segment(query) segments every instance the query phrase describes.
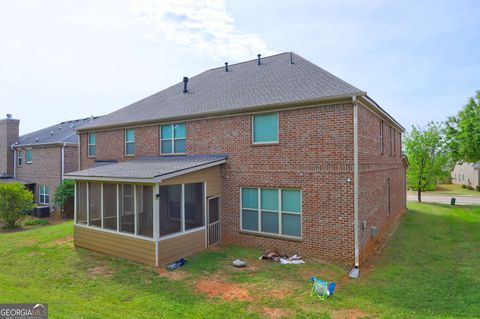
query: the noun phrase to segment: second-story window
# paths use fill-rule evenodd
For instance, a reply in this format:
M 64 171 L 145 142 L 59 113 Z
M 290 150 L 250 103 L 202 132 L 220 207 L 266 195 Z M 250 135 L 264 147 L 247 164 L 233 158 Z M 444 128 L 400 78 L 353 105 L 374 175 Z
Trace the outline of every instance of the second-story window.
M 23 150 L 20 148 L 18 148 L 17 151 L 17 162 L 18 166 L 21 166 L 23 161 L 23 152 L 22 154 Z
M 96 155 L 96 133 L 94 132 L 89 132 L 88 135 L 88 156 L 91 157 L 95 157 Z
M 185 123 L 177 123 L 175 124 L 161 125 L 161 154 L 180 154 L 185 153 L 186 145 L 186 132 Z
M 384 123 L 382 119 L 380 122 L 380 154 L 383 155 L 384 151 Z
M 125 155 L 128 156 L 134 156 L 135 154 L 135 129 L 126 129 L 125 132 Z
M 27 148 L 25 152 L 25 163 L 27 164 L 31 164 L 32 162 L 32 148 Z
M 389 156 L 392 156 L 393 142 L 393 129 L 390 125 L 389 127 Z
M 254 144 L 275 143 L 279 143 L 279 135 L 278 114 L 276 111 L 275 113 L 261 114 L 256 114 L 252 116 L 252 140 Z

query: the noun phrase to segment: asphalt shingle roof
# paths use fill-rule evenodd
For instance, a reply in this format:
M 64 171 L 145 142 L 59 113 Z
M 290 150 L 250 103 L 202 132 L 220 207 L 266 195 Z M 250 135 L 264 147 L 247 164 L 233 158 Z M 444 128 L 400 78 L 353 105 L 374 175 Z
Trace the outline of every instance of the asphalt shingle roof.
M 225 72 L 225 66 L 208 70 L 189 79 L 188 84 L 188 93 L 183 94 L 183 81 L 123 108 L 104 116 L 90 125 L 86 125 L 85 128 L 116 126 L 133 123 L 149 122 L 159 120 L 240 110 L 251 107 L 258 107 L 275 104 L 304 101 L 342 96 L 365 95 L 363 91 L 351 85 L 298 55 L 288 52 L 260 59 L 262 64 L 257 66 L 257 59 L 236 64 L 229 65 L 229 72 Z M 289 63 L 292 56 L 293 64 Z
M 30 133 L 20 136 L 18 146 L 25 145 L 43 144 L 58 143 L 66 143 L 77 144 L 79 143 L 78 136 L 76 133 L 76 130 L 88 124 L 92 124 L 102 117 L 90 117 L 88 118 L 80 119 L 62 122 L 58 124 L 49 127 Z
M 117 163 L 106 164 L 79 171 L 64 174 L 66 178 L 83 177 L 122 179 L 140 179 L 149 180 L 178 172 L 180 176 L 182 171 L 188 170 L 217 162 L 221 163 L 228 158 L 224 155 L 198 155 L 194 156 L 174 156 L 152 157 L 141 158 L 134 160 Z

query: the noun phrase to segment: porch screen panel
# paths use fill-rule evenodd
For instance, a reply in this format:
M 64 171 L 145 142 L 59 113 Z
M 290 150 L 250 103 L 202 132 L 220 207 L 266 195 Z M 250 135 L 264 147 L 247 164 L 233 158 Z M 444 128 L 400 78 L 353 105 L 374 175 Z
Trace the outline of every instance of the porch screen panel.
M 116 231 L 117 229 L 117 184 L 111 184 L 105 183 L 103 187 L 104 215 L 104 229 L 107 229 Z
M 190 184 L 185 184 L 185 230 L 193 229 L 199 227 L 204 226 L 204 198 L 203 183 L 194 183 Z
M 164 236 L 180 232 L 182 231 L 181 222 L 181 202 L 182 185 L 170 185 L 166 186 L 159 186 L 160 208 L 160 215 L 159 222 L 160 236 Z
M 89 191 L 89 199 L 88 203 L 89 207 L 89 225 L 92 226 L 101 227 L 101 183 L 88 183 Z
M 122 184 L 121 187 L 121 195 L 120 200 L 121 198 L 120 215 L 120 231 L 123 232 L 130 233 L 134 234 L 135 230 L 135 224 L 134 226 L 135 221 L 134 214 L 134 186 L 129 184 Z
M 137 185 L 136 188 L 137 208 L 139 216 L 138 217 L 138 234 L 144 236 L 148 237 L 153 238 L 153 196 L 152 192 L 153 192 L 152 186 L 141 185 Z
M 77 208 L 76 215 L 76 223 L 81 224 L 87 224 L 87 201 L 86 192 L 87 186 L 85 182 L 77 182 L 76 201 Z

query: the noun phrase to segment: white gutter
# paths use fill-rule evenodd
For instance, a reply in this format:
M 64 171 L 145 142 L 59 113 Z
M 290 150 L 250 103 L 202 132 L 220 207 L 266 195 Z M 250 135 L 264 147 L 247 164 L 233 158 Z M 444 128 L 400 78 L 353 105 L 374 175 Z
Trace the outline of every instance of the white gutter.
M 359 176 L 358 153 L 358 106 L 356 97 L 355 96 L 352 98 L 353 106 L 353 115 L 354 119 L 353 123 L 354 153 L 354 256 L 354 267 L 351 271 L 349 275 L 352 278 L 358 278 L 359 274 L 359 234 L 358 230 L 359 222 Z

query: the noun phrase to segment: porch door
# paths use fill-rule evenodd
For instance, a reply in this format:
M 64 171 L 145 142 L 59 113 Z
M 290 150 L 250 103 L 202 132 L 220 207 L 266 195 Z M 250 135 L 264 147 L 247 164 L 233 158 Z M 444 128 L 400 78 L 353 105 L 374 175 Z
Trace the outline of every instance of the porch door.
M 214 245 L 220 242 L 221 238 L 220 210 L 220 197 L 212 197 L 208 199 L 208 209 L 207 207 L 208 212 L 207 217 L 208 215 L 208 225 L 207 229 L 208 235 L 208 246 Z

